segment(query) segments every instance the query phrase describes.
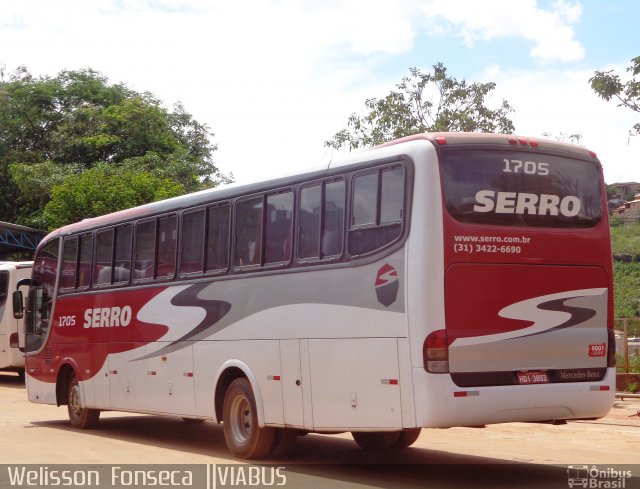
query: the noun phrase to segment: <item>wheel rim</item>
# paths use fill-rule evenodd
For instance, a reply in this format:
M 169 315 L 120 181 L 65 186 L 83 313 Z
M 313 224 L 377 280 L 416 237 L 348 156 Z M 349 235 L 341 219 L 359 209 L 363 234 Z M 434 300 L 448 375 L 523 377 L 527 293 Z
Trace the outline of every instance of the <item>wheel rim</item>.
M 237 396 L 233 401 L 231 408 L 231 433 L 236 444 L 241 445 L 246 443 L 251 436 L 253 429 L 253 422 L 250 403 L 249 403 L 247 398 L 243 396 Z
M 82 412 L 82 407 L 80 401 L 80 395 L 79 388 L 78 384 L 74 384 L 70 389 L 68 403 L 69 407 L 69 411 L 73 417 L 77 418 L 81 416 Z

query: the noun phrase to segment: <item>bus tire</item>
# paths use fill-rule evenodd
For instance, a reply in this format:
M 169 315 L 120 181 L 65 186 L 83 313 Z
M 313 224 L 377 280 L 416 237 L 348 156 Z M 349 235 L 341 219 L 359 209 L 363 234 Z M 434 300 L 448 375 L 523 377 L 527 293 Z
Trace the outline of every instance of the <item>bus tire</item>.
M 185 424 L 190 425 L 199 425 L 204 423 L 205 421 L 204 419 L 194 418 L 183 417 L 182 420 Z
M 410 429 L 406 429 L 401 431 L 400 439 L 398 441 L 395 446 L 397 448 L 405 448 L 410 446 L 417 441 L 421 432 L 421 428 L 414 428 Z
M 352 435 L 357 444 L 364 449 L 388 449 L 396 447 L 400 440 L 402 435 L 402 431 L 392 431 L 388 432 L 352 432 Z
M 274 458 L 282 458 L 291 454 L 295 447 L 298 436 L 298 430 L 286 428 L 277 428 L 275 434 L 272 448 L 269 455 Z
M 258 423 L 257 409 L 253 392 L 249 381 L 242 377 L 234 380 L 229 386 L 226 392 L 223 405 L 223 430 L 226 443 L 231 453 L 238 458 L 249 459 L 257 459 L 266 457 L 272 449 L 274 443 L 275 429 L 268 427 L 261 428 Z
M 90 429 L 96 426 L 100 415 L 100 411 L 95 409 L 83 407 L 81 402 L 80 387 L 76 376 L 74 372 L 69 379 L 67 395 L 67 407 L 70 423 L 72 427 L 82 429 Z

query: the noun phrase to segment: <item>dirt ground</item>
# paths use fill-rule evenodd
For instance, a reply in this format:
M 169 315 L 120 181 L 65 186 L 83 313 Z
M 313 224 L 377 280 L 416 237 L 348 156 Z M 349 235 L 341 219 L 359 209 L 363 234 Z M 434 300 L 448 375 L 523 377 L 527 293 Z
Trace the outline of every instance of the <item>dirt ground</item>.
M 534 423 L 514 423 L 475 428 L 425 429 L 412 449 L 379 453 L 360 450 L 348 434 L 334 435 L 310 435 L 300 438 L 296 452 L 287 462 L 340 464 L 347 463 L 413 463 L 418 464 L 441 463 L 516 462 L 543 464 L 637 464 L 640 459 L 640 399 L 617 400 L 610 414 L 601 420 L 569 422 L 561 425 Z M 214 423 L 190 425 L 176 418 L 108 412 L 102 413 L 99 428 L 87 431 L 75 430 L 68 426 L 66 408 L 28 403 L 24 386 L 14 377 L 0 374 L 0 438 L 14 441 L 0 444 L 0 462 L 5 463 L 183 463 L 239 463 L 226 451 L 221 426 Z

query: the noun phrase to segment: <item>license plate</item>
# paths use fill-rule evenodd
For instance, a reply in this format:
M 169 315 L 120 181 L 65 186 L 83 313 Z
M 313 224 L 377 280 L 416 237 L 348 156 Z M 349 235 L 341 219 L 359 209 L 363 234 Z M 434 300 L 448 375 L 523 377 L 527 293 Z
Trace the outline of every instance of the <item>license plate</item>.
M 549 382 L 547 372 L 543 371 L 521 371 L 517 373 L 518 379 L 518 383 L 522 385 L 533 384 L 541 384 Z

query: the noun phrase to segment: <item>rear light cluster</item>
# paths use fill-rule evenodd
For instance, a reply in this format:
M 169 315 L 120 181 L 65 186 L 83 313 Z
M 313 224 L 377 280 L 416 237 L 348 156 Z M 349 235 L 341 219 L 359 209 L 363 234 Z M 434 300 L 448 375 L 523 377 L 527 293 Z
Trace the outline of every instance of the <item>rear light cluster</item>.
M 430 333 L 426 338 L 423 345 L 423 355 L 424 367 L 427 372 L 434 373 L 449 373 L 449 344 L 446 330 L 442 329 Z
M 509 144 L 514 145 L 534 147 L 538 147 L 539 145 L 538 141 L 534 139 L 519 137 L 509 137 L 508 140 Z

